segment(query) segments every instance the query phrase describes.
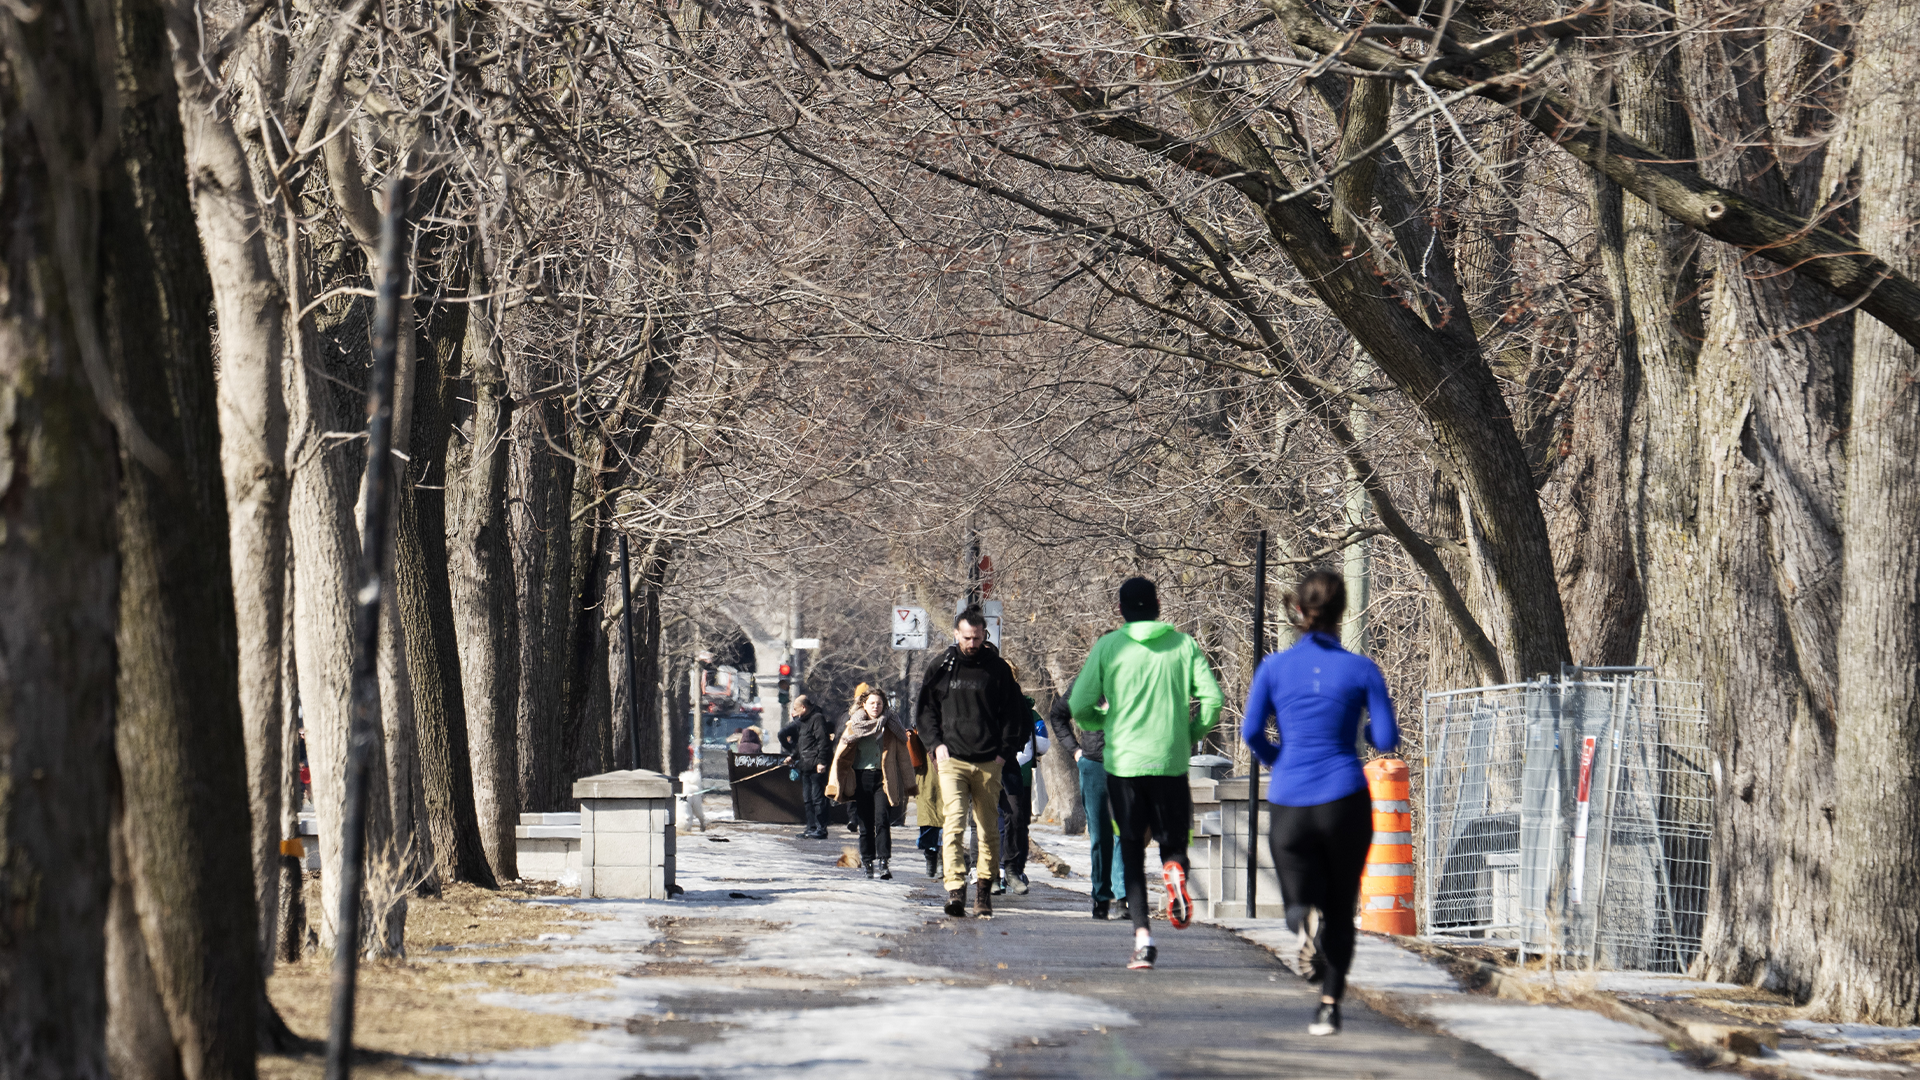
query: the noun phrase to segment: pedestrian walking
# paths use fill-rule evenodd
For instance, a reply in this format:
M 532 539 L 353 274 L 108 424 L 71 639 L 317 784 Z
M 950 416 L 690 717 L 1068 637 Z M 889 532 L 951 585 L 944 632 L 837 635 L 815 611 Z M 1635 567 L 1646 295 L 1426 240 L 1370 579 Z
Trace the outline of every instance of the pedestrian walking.
M 836 801 L 851 802 L 851 816 L 858 831 L 861 863 L 868 877 L 890 878 L 892 808 L 903 805 L 916 789 L 907 748 L 907 733 L 897 716 L 889 711 L 887 696 L 876 688 L 867 690 L 861 712 L 850 716 L 829 769 L 827 794 Z
M 1290 928 L 1300 935 L 1300 962 L 1310 981 L 1322 984 L 1321 1002 L 1308 1032 L 1331 1036 L 1341 1028 L 1339 1007 L 1354 950 L 1354 915 L 1372 831 L 1370 796 L 1356 748 L 1361 711 L 1369 713 L 1368 740 L 1380 752 L 1396 750 L 1399 728 L 1383 677 L 1374 661 L 1344 650 L 1337 635 L 1347 602 L 1343 578 L 1327 570 L 1309 572 L 1285 602 L 1289 620 L 1303 635 L 1290 649 L 1269 655 L 1259 664 L 1249 692 L 1241 736 L 1257 757 L 1272 770 L 1267 799 L 1273 805 L 1269 841 Z M 1266 733 L 1269 719 L 1277 722 L 1278 744 Z
M 828 838 L 828 812 L 825 792 L 827 768 L 833 754 L 832 743 L 824 711 L 813 706 L 806 695 L 799 695 L 792 700 L 792 725 L 795 729 L 795 749 L 788 762 L 798 769 L 805 820 L 802 838 L 823 839 Z
M 998 827 L 1002 855 L 1001 872 L 994 891 L 998 894 L 1009 892 L 1024 896 L 1031 888 L 1025 871 L 1030 849 L 1034 766 L 1038 756 L 1046 751 L 1045 723 L 1034 708 L 1032 696 L 1023 696 L 1028 712 L 1027 738 L 1014 759 L 1007 762 L 1002 768 L 1002 792 L 999 804 Z M 1009 665 L 1018 680 L 1018 666 Z
M 918 727 L 909 729 L 909 750 L 918 787 L 914 803 L 918 834 L 916 845 L 925 858 L 926 877 L 931 878 L 941 877 L 942 815 L 942 799 L 939 787 L 937 765 Z
M 1101 920 L 1109 919 L 1114 901 L 1119 901 L 1118 918 L 1128 918 L 1122 860 L 1117 857 L 1117 834 L 1114 828 L 1103 760 L 1104 732 L 1078 728 L 1072 721 L 1070 695 L 1056 696 L 1045 720 L 1051 733 L 1052 752 L 1071 754 L 1075 762 L 1090 847 L 1090 876 L 1092 883 L 1092 917 Z
M 1167 920 L 1175 929 L 1187 926 L 1192 914 L 1187 846 L 1193 820 L 1187 776 L 1192 746 L 1216 725 L 1224 699 L 1206 657 L 1193 639 L 1158 619 L 1160 608 L 1155 585 L 1143 576 L 1125 580 L 1118 589 L 1118 607 L 1125 624 L 1096 641 L 1069 695 L 1072 720 L 1087 730 L 1104 731 L 1108 795 L 1117 827 L 1128 909 L 1135 929 L 1135 947 L 1128 967 L 1149 970 L 1158 956 L 1150 931 L 1144 860 L 1148 835 L 1157 843 L 1167 895 Z
M 918 725 L 935 756 L 942 799 L 944 882 L 948 898 L 944 910 L 951 917 L 965 916 L 965 832 L 969 813 L 976 830 L 979 852 L 975 870 L 975 915 L 988 919 L 992 914 L 991 888 L 999 869 L 998 806 L 1003 765 L 1015 757 L 1026 738 L 1028 708 L 1011 669 L 987 639 L 986 618 L 978 607 L 968 607 L 954 620 L 954 643 L 928 668 L 917 707 Z

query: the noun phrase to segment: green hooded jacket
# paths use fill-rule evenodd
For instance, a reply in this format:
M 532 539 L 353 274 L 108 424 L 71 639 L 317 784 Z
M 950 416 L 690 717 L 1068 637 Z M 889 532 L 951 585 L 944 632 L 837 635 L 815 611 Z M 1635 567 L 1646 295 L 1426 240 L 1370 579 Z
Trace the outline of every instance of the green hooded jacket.
M 1073 686 L 1069 702 L 1074 723 L 1088 730 L 1105 731 L 1105 770 L 1116 776 L 1180 775 L 1187 771 L 1192 746 L 1216 725 L 1223 703 L 1222 692 L 1204 654 L 1194 640 L 1164 621 L 1132 621 L 1098 639 Z M 1201 705 L 1195 718 L 1189 703 L 1196 698 Z

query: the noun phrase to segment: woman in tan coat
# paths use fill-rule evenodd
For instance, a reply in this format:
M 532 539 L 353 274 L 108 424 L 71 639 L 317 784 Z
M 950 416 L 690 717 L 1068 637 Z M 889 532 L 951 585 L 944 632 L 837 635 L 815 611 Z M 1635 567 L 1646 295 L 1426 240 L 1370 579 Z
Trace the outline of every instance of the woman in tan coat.
M 888 864 L 891 854 L 891 810 L 915 794 L 917 787 L 908 752 L 905 730 L 898 717 L 889 712 L 886 694 L 877 689 L 869 689 L 861 700 L 861 709 L 850 717 L 829 767 L 826 794 L 836 801 L 851 802 L 851 814 L 858 829 L 861 862 L 868 876 L 892 879 Z

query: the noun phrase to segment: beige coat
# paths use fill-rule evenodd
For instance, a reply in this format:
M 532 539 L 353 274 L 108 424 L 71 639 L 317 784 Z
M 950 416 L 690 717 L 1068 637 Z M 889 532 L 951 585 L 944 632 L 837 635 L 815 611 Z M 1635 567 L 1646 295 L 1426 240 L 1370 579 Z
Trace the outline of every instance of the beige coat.
M 881 726 L 881 781 L 889 806 L 900 806 L 917 792 L 917 784 L 905 741 L 896 732 L 896 725 L 890 721 Z M 825 794 L 836 801 L 852 801 L 856 787 L 855 778 L 857 755 L 853 739 L 843 737 L 838 742 L 829 768 Z

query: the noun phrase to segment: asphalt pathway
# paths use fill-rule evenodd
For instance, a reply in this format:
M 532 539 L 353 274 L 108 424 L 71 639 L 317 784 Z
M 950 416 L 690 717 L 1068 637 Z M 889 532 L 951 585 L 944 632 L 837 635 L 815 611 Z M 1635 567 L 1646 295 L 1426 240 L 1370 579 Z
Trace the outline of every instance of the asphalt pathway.
M 996 1053 L 986 1076 L 1030 1078 L 1358 1078 L 1436 1080 L 1470 1077 L 1522 1080 L 1530 1075 L 1472 1044 L 1431 1032 L 1410 1029 L 1350 998 L 1343 1005 L 1343 1032 L 1333 1037 L 1310 1037 L 1305 1029 L 1318 1002 L 1318 991 L 1280 964 L 1270 953 L 1220 928 L 1199 923 L 1178 932 L 1159 920 L 1152 925 L 1160 956 L 1153 971 L 1130 971 L 1131 925 L 1091 919 L 1083 895 L 1045 886 L 1037 877 L 1030 895 L 997 897 L 995 919 L 944 919 L 901 941 L 901 958 L 948 969 L 963 977 L 1091 997 L 1130 1014 L 1138 1024 L 1023 1043 Z M 930 905 L 938 903 L 939 890 L 929 882 L 918 891 Z

